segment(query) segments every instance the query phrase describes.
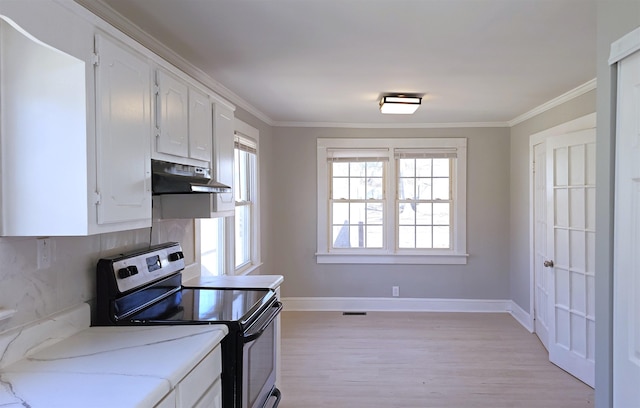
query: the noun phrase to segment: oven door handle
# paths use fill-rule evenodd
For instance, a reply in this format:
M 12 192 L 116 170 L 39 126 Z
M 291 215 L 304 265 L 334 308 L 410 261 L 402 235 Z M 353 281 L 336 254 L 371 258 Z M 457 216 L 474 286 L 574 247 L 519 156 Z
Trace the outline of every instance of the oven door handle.
M 262 408 L 277 408 L 281 399 L 281 393 L 279 389 L 275 387 L 274 387 L 269 395 Z M 269 407 L 267 405 L 269 402 L 274 396 L 276 399 L 274 403 Z
M 262 334 L 278 315 L 283 308 L 283 304 L 280 301 L 276 301 L 271 308 L 276 310 L 271 311 L 265 323 L 260 326 L 260 328 L 255 331 L 248 331 L 243 335 L 244 343 L 248 343 L 255 340 L 262 335 Z

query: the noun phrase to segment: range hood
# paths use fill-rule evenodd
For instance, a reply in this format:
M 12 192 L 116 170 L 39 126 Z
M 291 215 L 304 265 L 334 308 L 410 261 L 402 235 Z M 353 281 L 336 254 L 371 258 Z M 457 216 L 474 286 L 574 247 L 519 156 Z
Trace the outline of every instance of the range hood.
M 211 172 L 209 168 L 175 163 L 151 159 L 152 175 L 152 191 L 153 195 L 173 194 L 197 194 L 226 193 L 231 192 L 231 187 L 213 180 L 211 176 Z

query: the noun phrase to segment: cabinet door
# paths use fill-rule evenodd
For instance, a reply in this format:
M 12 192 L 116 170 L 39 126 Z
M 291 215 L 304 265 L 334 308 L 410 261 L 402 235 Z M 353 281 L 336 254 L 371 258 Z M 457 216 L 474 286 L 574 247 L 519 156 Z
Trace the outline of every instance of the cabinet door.
M 188 88 L 186 84 L 163 70 L 159 70 L 157 74 L 158 90 L 156 124 L 158 131 L 156 138 L 156 152 L 163 153 L 183 157 L 188 157 L 189 150 L 188 141 L 188 127 L 189 123 L 188 114 Z
M 234 187 L 234 179 L 233 175 L 234 171 L 234 112 L 223 105 L 216 103 L 214 106 L 214 144 L 215 176 L 216 180 L 229 186 Z M 233 215 L 235 208 L 235 201 L 233 191 L 228 193 L 221 193 L 215 194 L 214 208 L 214 212 L 231 212 L 224 215 Z
M 151 184 L 150 161 L 150 139 L 152 131 L 151 106 L 151 72 L 148 62 L 143 57 L 124 45 L 103 35 L 96 35 L 96 51 L 99 57 L 96 67 L 96 87 L 97 183 L 99 192 L 97 218 L 98 225 L 130 221 L 148 220 L 151 226 Z
M 211 162 L 212 133 L 212 116 L 211 103 L 207 95 L 191 87 L 189 90 L 189 158 Z

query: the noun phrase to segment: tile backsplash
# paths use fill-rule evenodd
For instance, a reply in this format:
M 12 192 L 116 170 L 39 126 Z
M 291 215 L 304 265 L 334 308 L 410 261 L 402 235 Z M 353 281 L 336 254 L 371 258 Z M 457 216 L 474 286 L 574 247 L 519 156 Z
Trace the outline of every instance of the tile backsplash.
M 128 251 L 163 242 L 176 241 L 182 243 L 187 263 L 193 263 L 194 244 L 194 220 L 166 220 L 152 223 L 154 228 L 150 228 L 84 237 L 50 237 L 51 263 L 49 268 L 37 269 L 37 239 L 33 237 L 0 237 L 0 310 L 8 309 L 16 311 L 11 318 L 0 321 L 0 332 L 28 324 L 95 298 L 95 267 L 100 258 Z

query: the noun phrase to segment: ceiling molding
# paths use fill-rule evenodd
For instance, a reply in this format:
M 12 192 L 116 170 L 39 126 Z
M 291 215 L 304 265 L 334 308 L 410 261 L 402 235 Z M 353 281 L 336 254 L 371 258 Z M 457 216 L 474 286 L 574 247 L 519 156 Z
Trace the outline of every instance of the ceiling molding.
M 508 126 L 512 127 L 529 119 L 545 112 L 582 95 L 592 90 L 596 89 L 596 80 L 595 78 L 537 107 L 515 118 L 508 122 Z
M 171 64 L 177 67 L 193 78 L 228 100 L 235 105 L 247 111 L 268 125 L 273 126 L 273 120 L 229 89 L 222 84 L 216 81 L 203 71 L 162 43 L 150 35 L 128 19 L 100 0 L 74 0 L 79 4 L 144 46 Z
M 381 128 L 390 129 L 441 128 L 494 128 L 509 127 L 508 122 L 478 122 L 456 123 L 344 123 L 322 122 L 274 122 L 273 126 L 280 127 L 325 128 Z

